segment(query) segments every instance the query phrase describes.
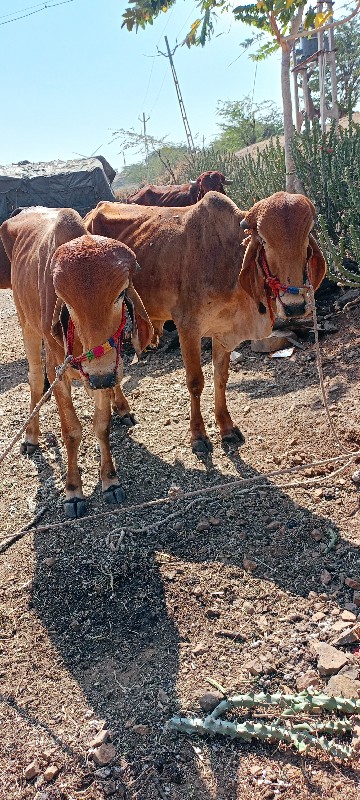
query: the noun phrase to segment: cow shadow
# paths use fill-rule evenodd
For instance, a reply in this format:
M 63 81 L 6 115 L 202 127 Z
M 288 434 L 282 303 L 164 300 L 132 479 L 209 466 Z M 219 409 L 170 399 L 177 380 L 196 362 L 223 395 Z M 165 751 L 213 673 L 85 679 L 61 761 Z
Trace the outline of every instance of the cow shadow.
M 321 594 L 342 604 L 351 596 L 339 573 L 356 570 L 360 550 L 342 535 L 327 513 L 315 513 L 263 479 L 265 487 L 239 494 L 232 490 L 219 496 L 215 489 L 217 483 L 229 483 L 233 480 L 214 467 L 210 456 L 205 469 L 188 468 L 180 461 L 170 464 L 127 435 L 119 436 L 115 426 L 112 436 L 113 453 L 127 493 L 129 511 L 119 516 L 86 520 L 35 534 L 36 564 L 31 603 L 72 680 L 76 681 L 92 713 L 111 730 L 118 755 L 114 765 L 129 798 L 186 797 L 204 800 L 209 796 L 208 784 L 202 779 L 197 751 L 201 750 L 213 775 L 217 800 L 236 798 L 239 787 L 236 775 L 242 753 L 249 751 L 248 744 L 199 740 L 194 740 L 167 731 L 166 722 L 176 712 L 189 709 L 198 713 L 197 696 L 206 690 L 205 676 L 210 674 L 233 691 L 242 688 L 232 666 L 239 653 L 255 653 L 254 642 L 260 640 L 262 649 L 285 596 L 292 598 L 295 614 L 290 624 L 288 645 L 279 654 L 286 660 L 279 670 L 284 676 L 293 647 L 298 665 L 306 655 L 307 638 L 301 627 L 304 619 L 303 602 L 310 591 L 319 592 L 319 575 L 325 567 L 333 577 L 330 585 L 321 587 Z M 179 499 L 158 507 L 136 508 L 140 484 L 142 502 L 166 495 L 174 484 L 184 492 L 212 487 L 210 494 L 193 505 Z M 267 633 L 256 625 L 234 643 L 229 626 L 234 632 L 244 629 L 244 599 L 262 603 L 262 617 L 268 620 Z M 228 451 L 240 476 L 259 477 L 259 473 L 242 460 L 241 452 Z M 277 674 L 253 683 L 253 688 L 278 688 Z M 269 759 L 269 747 L 252 743 L 259 758 Z M 243 557 L 257 564 L 253 574 L 244 572 Z M 280 765 L 292 757 L 277 751 L 271 757 Z M 336 547 L 326 552 L 330 530 L 337 535 Z M 94 512 L 97 508 L 98 486 L 89 500 Z M 205 528 L 197 523 L 209 515 L 216 521 Z M 79 782 L 93 779 L 85 764 Z M 324 539 L 318 545 L 310 535 L 315 528 Z M 196 654 L 194 644 L 203 641 L 205 652 Z M 276 520 L 278 525 L 268 528 L 268 520 Z M 45 517 L 44 522 L 54 522 L 54 515 Z
M 13 362 L 0 364 L 0 394 L 4 394 L 11 389 L 16 387 L 18 384 L 27 382 L 28 363 L 26 357 Z

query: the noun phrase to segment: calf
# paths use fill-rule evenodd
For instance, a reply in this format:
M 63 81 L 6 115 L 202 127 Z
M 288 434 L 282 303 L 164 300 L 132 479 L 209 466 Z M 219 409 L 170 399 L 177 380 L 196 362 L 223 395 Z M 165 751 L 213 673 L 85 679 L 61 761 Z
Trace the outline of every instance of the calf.
M 153 333 L 152 327 L 143 305 L 131 282 L 137 266 L 135 255 L 127 246 L 103 237 L 89 235 L 78 213 L 70 209 L 30 208 L 2 224 L 0 233 L 11 267 L 13 295 L 22 329 L 25 349 L 29 364 L 29 380 L 31 392 L 31 412 L 40 399 L 43 391 L 42 340 L 45 347 L 47 373 L 51 382 L 55 379 L 57 365 L 63 363 L 66 356 L 71 356 L 71 365 L 53 389 L 60 417 L 62 433 L 68 456 L 65 509 L 66 515 L 71 518 L 82 516 L 87 512 L 77 458 L 82 432 L 81 424 L 75 412 L 71 395 L 71 380 L 80 378 L 86 390 L 95 401 L 94 427 L 100 448 L 100 474 L 104 499 L 109 503 L 121 503 L 125 497 L 110 454 L 109 434 L 112 402 L 123 408 L 125 400 L 119 385 L 122 375 L 121 340 L 125 322 L 124 297 L 132 309 L 135 343 L 139 352 L 147 345 Z M 38 447 L 39 419 L 37 414 L 28 424 L 21 450 L 29 455 Z

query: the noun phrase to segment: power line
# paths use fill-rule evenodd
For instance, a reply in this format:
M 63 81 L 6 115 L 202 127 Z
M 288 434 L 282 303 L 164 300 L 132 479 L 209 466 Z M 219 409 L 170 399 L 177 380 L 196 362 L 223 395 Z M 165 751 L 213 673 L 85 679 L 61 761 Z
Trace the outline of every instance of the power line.
M 74 2 L 74 0 L 61 0 L 61 2 L 51 3 L 44 3 L 41 7 L 33 6 L 27 8 L 34 8 L 38 10 L 28 11 L 30 12 L 19 16 L 15 16 L 11 19 L 7 19 L 1 23 L 0 21 L 0 26 L 24 19 L 25 18 L 32 16 L 46 10 Z M 4 15 L 5 17 L 11 15 Z

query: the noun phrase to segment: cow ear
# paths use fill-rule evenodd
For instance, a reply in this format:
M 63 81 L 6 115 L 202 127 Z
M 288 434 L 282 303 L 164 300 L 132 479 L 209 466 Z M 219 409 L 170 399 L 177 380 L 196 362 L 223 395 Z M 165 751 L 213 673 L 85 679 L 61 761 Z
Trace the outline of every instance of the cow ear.
M 154 335 L 153 327 L 140 297 L 133 286 L 131 281 L 126 291 L 126 300 L 130 302 L 133 310 L 132 319 L 132 324 L 133 328 L 132 333 L 132 344 L 138 356 L 150 343 Z
M 326 272 L 326 264 L 325 259 L 313 235 L 309 233 L 308 265 L 309 279 L 315 291 L 317 290 L 325 276 Z
M 248 242 L 239 276 L 239 285 L 255 302 L 260 313 L 266 313 L 266 308 L 263 303 L 264 295 L 264 275 L 258 263 L 258 255 L 261 245 L 255 236 L 250 236 Z
M 59 344 L 63 345 L 63 336 L 62 332 L 60 319 L 63 302 L 59 297 L 57 297 L 52 319 L 51 329 L 51 333 L 53 337 Z

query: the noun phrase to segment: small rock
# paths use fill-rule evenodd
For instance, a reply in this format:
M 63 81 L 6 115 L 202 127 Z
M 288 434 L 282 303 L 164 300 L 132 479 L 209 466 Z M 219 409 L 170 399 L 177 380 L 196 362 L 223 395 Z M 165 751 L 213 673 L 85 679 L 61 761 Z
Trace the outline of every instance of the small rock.
M 359 751 L 360 749 L 360 719 L 356 717 L 353 721 L 352 734 L 352 743 L 351 741 L 352 746 L 355 751 Z
M 248 572 L 252 572 L 256 570 L 257 568 L 257 563 L 244 556 L 243 561 L 243 565 L 244 569 Z
M 200 644 L 196 645 L 192 652 L 193 652 L 194 655 L 201 655 L 207 652 L 207 646 L 203 643 L 198 643 Z
M 360 484 L 360 470 L 357 470 L 352 474 L 351 479 L 355 484 Z
M 243 667 L 245 671 L 250 673 L 251 675 L 256 676 L 261 674 L 265 671 L 264 666 L 260 661 L 257 661 L 253 660 L 244 663 Z
M 29 764 L 25 769 L 24 771 L 24 775 L 26 780 L 29 781 L 36 777 L 40 772 L 40 768 L 38 762 L 34 760 L 34 761 Z
M 137 724 L 133 725 L 132 729 L 135 733 L 139 735 L 144 736 L 148 735 L 150 733 L 150 729 L 149 726 L 139 723 L 141 724 Z
M 344 582 L 346 586 L 355 590 L 360 590 L 360 580 L 349 577 L 346 577 Z
M 273 521 L 266 525 L 266 529 L 270 531 L 272 531 L 277 530 L 280 526 L 281 523 L 279 521 L 273 520 Z
M 43 562 L 47 567 L 51 568 L 55 563 L 55 557 L 48 557 L 43 559 Z
M 280 465 L 282 461 L 282 460 L 281 456 L 273 455 L 273 460 L 276 465 Z
M 107 779 L 111 774 L 111 767 L 103 767 L 96 770 L 95 771 L 95 776 L 100 779 L 103 780 Z
M 225 697 L 218 691 L 215 690 L 211 692 L 206 692 L 201 696 L 199 698 L 199 704 L 202 710 L 207 713 L 211 713 L 214 709 Z
M 210 524 L 209 520 L 201 520 L 196 526 L 196 530 L 200 532 L 203 531 L 207 530 L 210 528 Z
M 341 614 L 341 619 L 345 621 L 351 622 L 355 622 L 356 620 L 356 614 L 350 611 L 345 609 Z
M 313 540 L 317 542 L 321 541 L 323 537 L 323 533 L 318 529 L 313 529 L 310 533 L 310 535 Z
M 359 607 L 360 605 L 360 591 L 354 591 L 353 598 L 353 602 L 356 607 Z
M 308 670 L 307 672 L 299 676 L 296 680 L 296 685 L 299 692 L 304 691 L 310 687 L 316 688 L 320 688 L 321 682 L 317 673 L 313 670 Z
M 105 795 L 106 796 L 110 796 L 114 794 L 116 792 L 117 788 L 116 782 L 111 780 L 106 782 L 102 788 Z
M 221 523 L 221 519 L 217 517 L 209 517 L 209 521 L 211 525 L 216 527 L 220 525 Z
M 169 418 L 164 421 L 164 426 L 168 426 L 171 425 L 171 421 Z
M 348 698 L 360 698 L 360 680 L 355 680 L 346 675 L 335 675 L 327 682 L 326 693 L 334 697 L 340 696 Z
M 327 569 L 323 569 L 321 572 L 320 577 L 320 583 L 324 586 L 326 586 L 330 584 L 332 580 L 332 576 Z
M 167 705 L 169 702 L 169 698 L 166 692 L 160 687 L 158 692 L 158 696 L 159 702 L 163 705 Z
M 312 616 L 311 621 L 314 623 L 316 623 L 324 619 L 325 619 L 325 613 L 321 611 L 318 611 Z
M 262 775 L 263 771 L 263 768 L 255 765 L 256 766 L 250 766 L 250 772 L 254 777 Z
M 55 777 L 56 778 L 59 773 L 59 768 L 54 764 L 50 765 L 49 765 L 43 774 L 44 780 L 48 782 L 52 781 Z
M 358 624 L 342 632 L 338 638 L 334 642 L 335 646 L 346 646 L 360 641 L 360 622 Z
M 349 622 L 339 620 L 333 624 L 331 630 L 331 632 L 336 633 L 340 633 L 344 631 L 349 628 Z
M 104 766 L 110 763 L 115 756 L 116 752 L 115 747 L 111 744 L 102 744 L 92 753 L 92 757 L 97 766 Z
M 91 741 L 89 746 L 96 749 L 98 747 L 102 744 L 106 742 L 110 737 L 110 735 L 109 731 L 105 729 L 98 732 L 95 737 Z
M 339 672 L 341 668 L 347 664 L 348 660 L 348 656 L 345 654 L 339 651 L 334 647 L 318 640 L 312 640 L 310 644 L 311 648 L 318 658 L 318 664 L 317 664 L 320 675 L 325 676 L 330 676 Z

